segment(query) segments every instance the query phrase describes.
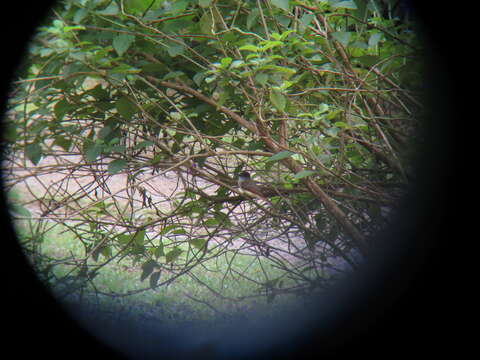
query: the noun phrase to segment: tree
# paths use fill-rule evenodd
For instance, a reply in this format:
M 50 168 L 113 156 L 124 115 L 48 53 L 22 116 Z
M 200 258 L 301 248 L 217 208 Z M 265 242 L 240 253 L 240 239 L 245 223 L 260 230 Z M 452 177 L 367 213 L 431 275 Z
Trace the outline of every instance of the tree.
M 31 177 L 61 171 L 66 175 L 53 186 L 45 186 L 46 195 L 36 198 L 42 208 L 40 218 L 66 225 L 85 249 L 85 257 L 67 260 L 76 266 L 76 276 L 92 281 L 105 264 L 129 257 L 142 264 L 141 281 L 148 278 L 151 289 L 171 282 L 218 256 L 232 254 L 228 274 L 242 278 L 242 270 L 233 262 L 236 253 L 243 252 L 269 261 L 284 274 L 258 283 L 270 300 L 280 294 L 303 294 L 325 285 L 331 257 L 340 257 L 353 268 L 377 245 L 372 235 L 387 225 L 391 211 L 411 180 L 412 138 L 421 112 L 421 51 L 411 25 L 384 17 L 376 2 L 345 1 L 309 2 L 274 0 L 265 2 L 193 0 L 167 1 L 65 1 L 54 11 L 33 42 L 10 101 L 7 166 L 27 169 Z M 236 176 L 247 169 L 268 185 L 268 197 L 254 200 L 237 189 Z M 173 171 L 178 179 L 177 192 L 163 195 L 148 186 L 151 179 Z M 120 174 L 126 174 L 125 195 L 110 190 L 111 179 Z M 64 186 L 69 182 L 81 182 L 80 191 L 72 194 Z M 9 187 L 26 175 L 12 171 Z M 42 158 L 53 157 L 58 165 L 42 165 Z

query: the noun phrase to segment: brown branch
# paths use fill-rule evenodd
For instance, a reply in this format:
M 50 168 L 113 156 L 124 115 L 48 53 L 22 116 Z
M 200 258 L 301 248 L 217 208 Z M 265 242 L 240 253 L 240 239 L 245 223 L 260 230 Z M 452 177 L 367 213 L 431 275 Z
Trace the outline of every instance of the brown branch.
M 318 198 L 325 207 L 333 216 L 358 245 L 361 252 L 365 254 L 368 253 L 368 248 L 363 234 L 356 228 L 354 224 L 350 222 L 345 214 L 335 202 L 324 192 L 320 186 L 309 177 L 301 179 L 301 180 L 314 196 Z M 298 173 L 304 170 L 302 166 L 291 158 L 288 158 L 281 161 L 292 171 Z
M 212 99 L 184 84 L 162 81 L 150 76 L 146 76 L 150 81 L 155 82 L 162 86 L 169 88 L 191 95 L 204 102 L 216 108 L 253 133 L 260 136 L 267 147 L 271 151 L 275 153 L 284 150 L 290 150 L 280 145 L 270 137 L 265 135 L 260 132 L 255 124 L 245 119 L 231 110 L 223 106 L 220 106 Z M 358 245 L 362 253 L 366 254 L 368 251 L 364 236 L 347 217 L 337 204 L 323 191 L 320 186 L 308 177 L 301 180 L 314 196 L 318 198 L 325 207 L 352 238 Z M 280 161 L 293 173 L 298 173 L 304 170 L 302 165 L 290 157 Z
M 151 76 L 146 75 L 146 78 L 151 81 L 156 83 L 162 86 L 176 90 L 184 93 L 189 94 L 206 103 L 216 108 L 222 112 L 253 133 L 258 135 L 258 131 L 254 123 L 245 119 L 231 110 L 223 106 L 219 106 L 214 100 L 197 91 L 190 87 L 182 84 L 165 81 L 161 81 Z

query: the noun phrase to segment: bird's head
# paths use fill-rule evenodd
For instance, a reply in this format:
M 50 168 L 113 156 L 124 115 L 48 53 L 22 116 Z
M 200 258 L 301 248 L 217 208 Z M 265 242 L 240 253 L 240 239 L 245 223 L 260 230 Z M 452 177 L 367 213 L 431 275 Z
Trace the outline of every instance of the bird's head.
M 239 174 L 238 179 L 239 181 L 243 181 L 250 180 L 251 178 L 250 173 L 246 172 L 248 171 L 244 171 Z

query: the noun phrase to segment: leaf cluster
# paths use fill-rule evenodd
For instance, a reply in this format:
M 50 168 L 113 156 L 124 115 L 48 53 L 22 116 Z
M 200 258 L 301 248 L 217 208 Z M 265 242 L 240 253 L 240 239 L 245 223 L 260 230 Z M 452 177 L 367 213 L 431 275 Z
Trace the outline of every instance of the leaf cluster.
M 339 255 L 353 266 L 349 251 L 371 247 L 364 239 L 389 223 L 382 211 L 393 207 L 411 178 L 411 139 L 421 114 L 421 58 L 413 24 L 403 23 L 384 15 L 386 8 L 376 1 L 336 1 L 310 2 L 274 0 L 264 2 L 234 1 L 185 0 L 156 2 L 87 0 L 62 2 L 34 39 L 12 97 L 5 140 L 10 148 L 9 164 L 25 167 L 38 166 L 37 175 L 53 170 L 41 162 L 50 156 L 58 160 L 58 168 L 71 175 L 84 171 L 90 181 L 75 195 L 60 187 L 57 191 L 65 200 L 54 206 L 45 202 L 44 215 L 62 214 L 61 222 L 75 221 L 73 228 L 97 270 L 114 259 L 131 258 L 142 265 L 141 281 L 150 278 L 150 289 L 172 281 L 209 259 L 241 248 L 253 256 L 269 258 L 296 283 L 287 291 L 305 292 L 326 275 L 318 268 L 318 260 Z M 234 178 L 243 170 L 254 171 L 256 179 L 271 185 L 266 203 L 254 202 L 239 192 Z M 149 180 L 174 170 L 178 180 L 177 192 L 167 195 L 148 185 Z M 108 190 L 108 181 L 125 174 L 127 200 Z M 77 156 L 76 163 L 60 160 L 66 156 Z M 230 271 L 241 273 L 232 262 Z M 309 256 L 300 255 L 305 248 L 311 252 Z

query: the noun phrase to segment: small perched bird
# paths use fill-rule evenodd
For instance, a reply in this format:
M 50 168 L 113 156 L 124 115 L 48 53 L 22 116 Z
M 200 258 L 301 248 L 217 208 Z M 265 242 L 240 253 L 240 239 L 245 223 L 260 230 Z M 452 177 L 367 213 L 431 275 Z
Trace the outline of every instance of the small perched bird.
M 245 194 L 252 197 L 261 198 L 265 199 L 266 193 L 266 188 L 261 186 L 251 179 L 250 173 L 244 171 L 239 174 L 238 181 L 238 185 L 241 191 Z

